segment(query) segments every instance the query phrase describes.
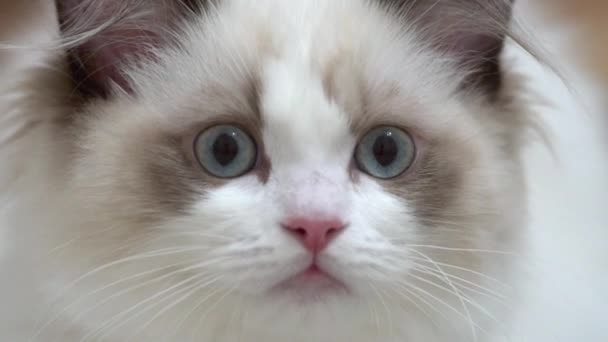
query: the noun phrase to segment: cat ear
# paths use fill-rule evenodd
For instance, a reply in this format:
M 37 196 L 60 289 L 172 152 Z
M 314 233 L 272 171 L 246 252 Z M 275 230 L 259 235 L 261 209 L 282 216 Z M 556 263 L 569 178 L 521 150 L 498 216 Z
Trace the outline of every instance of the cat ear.
M 195 0 L 56 0 L 60 23 L 65 44 L 69 48 L 71 65 L 77 88 L 87 95 L 107 97 L 116 88 L 126 92 L 132 92 L 132 87 L 124 71 L 126 64 L 153 58 L 153 49 L 168 43 L 170 36 L 169 32 L 189 13 L 200 10 L 202 2 Z
M 382 0 L 398 11 L 407 24 L 420 34 L 423 40 L 455 62 L 457 66 L 468 72 L 468 76 L 462 87 L 479 89 L 491 95 L 497 92 L 501 84 L 501 77 L 499 59 L 510 23 L 512 14 L 513 0 Z

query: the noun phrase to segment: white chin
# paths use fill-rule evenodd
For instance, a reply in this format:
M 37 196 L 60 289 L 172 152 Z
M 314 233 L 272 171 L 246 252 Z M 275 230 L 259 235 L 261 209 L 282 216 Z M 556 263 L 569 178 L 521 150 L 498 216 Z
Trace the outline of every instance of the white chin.
M 288 296 L 302 303 L 316 303 L 342 296 L 346 296 L 350 294 L 348 287 L 342 282 L 328 274 L 317 270 L 303 272 L 280 283 L 269 291 L 270 296 Z

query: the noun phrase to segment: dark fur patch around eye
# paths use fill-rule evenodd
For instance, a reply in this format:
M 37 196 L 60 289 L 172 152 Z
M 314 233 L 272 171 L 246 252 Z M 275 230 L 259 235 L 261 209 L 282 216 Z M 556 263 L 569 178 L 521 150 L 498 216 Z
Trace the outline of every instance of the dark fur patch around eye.
M 152 212 L 177 213 L 183 213 L 197 200 L 203 197 L 207 191 L 226 184 L 232 180 L 218 178 L 206 173 L 198 163 L 194 149 L 194 141 L 200 132 L 209 127 L 219 124 L 232 123 L 237 124 L 250 134 L 256 143 L 259 157 L 253 172 L 263 184 L 268 179 L 270 172 L 270 161 L 264 153 L 264 147 L 261 138 L 261 129 L 259 120 L 251 116 L 225 115 L 192 125 L 176 132 L 169 133 L 162 130 L 155 131 L 139 132 L 141 139 L 134 139 L 133 146 L 129 150 L 129 157 L 138 159 L 131 162 L 139 166 L 136 177 L 140 180 L 138 189 L 134 189 L 134 195 L 138 201 L 150 208 Z
M 171 212 L 183 212 L 202 194 L 201 190 L 210 185 L 208 180 L 202 178 L 198 168 L 184 151 L 182 141 L 178 138 L 167 136 L 162 136 L 152 145 L 142 150 L 142 165 L 144 165 L 141 176 L 145 180 L 143 190 L 146 198 L 150 199 L 149 205 L 158 205 Z
M 414 166 L 406 175 L 383 183 L 388 191 L 401 197 L 413 204 L 414 213 L 418 220 L 431 226 L 437 222 L 452 221 L 451 214 L 460 212 L 459 199 L 465 195 L 464 181 L 466 172 L 465 165 L 471 165 L 467 162 L 466 151 L 454 146 L 445 146 L 437 144 L 429 144 L 419 156 Z M 460 161 L 454 160 L 454 155 L 460 156 Z
M 114 110 L 117 114 L 115 128 L 106 139 L 120 140 L 120 145 L 113 145 L 115 149 L 103 152 L 108 159 L 98 159 L 99 167 L 110 172 L 108 182 L 112 186 L 108 191 L 119 193 L 127 200 L 127 204 L 111 203 L 112 208 L 138 207 L 125 213 L 129 218 L 145 216 L 149 221 L 182 213 L 206 195 L 207 192 L 233 181 L 210 176 L 201 166 L 195 156 L 194 143 L 197 136 L 208 127 L 221 124 L 232 124 L 237 125 L 250 134 L 258 147 L 258 159 L 253 173 L 246 176 L 256 176 L 262 184 L 268 180 L 271 170 L 270 160 L 264 153 L 264 145 L 261 137 L 262 127 L 262 116 L 260 112 L 260 99 L 261 85 L 254 75 L 243 75 L 231 79 L 227 78 L 218 83 L 207 82 L 198 89 L 194 89 L 183 95 L 183 99 L 159 110 L 165 111 L 160 116 L 170 119 L 158 121 L 146 118 L 148 109 L 140 107 L 136 100 L 124 106 L 120 105 Z M 83 120 L 94 122 L 98 119 L 91 115 Z M 135 124 L 130 117 L 139 118 Z M 109 104 L 121 101 L 106 101 Z

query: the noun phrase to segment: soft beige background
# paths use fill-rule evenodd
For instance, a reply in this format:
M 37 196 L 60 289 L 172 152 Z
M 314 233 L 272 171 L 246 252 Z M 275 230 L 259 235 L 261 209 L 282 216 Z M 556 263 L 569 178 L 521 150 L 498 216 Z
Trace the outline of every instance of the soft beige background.
M 603 80 L 608 85 L 608 0 L 542 0 L 547 9 L 553 13 L 555 20 L 564 21 L 568 23 L 575 23 L 580 26 L 581 31 L 578 46 L 581 50 L 581 54 L 587 66 Z

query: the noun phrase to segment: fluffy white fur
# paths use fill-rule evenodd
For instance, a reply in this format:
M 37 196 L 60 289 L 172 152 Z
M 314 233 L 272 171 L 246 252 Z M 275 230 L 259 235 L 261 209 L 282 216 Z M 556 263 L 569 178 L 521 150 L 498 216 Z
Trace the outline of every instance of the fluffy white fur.
M 0 339 L 8 341 L 320 341 L 537 341 L 570 340 L 603 341 L 608 337 L 599 319 L 606 300 L 601 287 L 607 285 L 601 250 L 608 218 L 598 205 L 608 192 L 601 135 L 592 128 L 594 104 L 584 107 L 553 76 L 512 45 L 506 52 L 510 91 L 518 98 L 512 108 L 497 110 L 475 95 L 459 96 L 455 90 L 462 75 L 402 30 L 402 25 L 358 1 L 262 1 L 228 1 L 218 16 L 190 23 L 181 40 L 186 50 L 161 50 L 156 54 L 162 62 L 130 71 L 137 98 L 124 94 L 90 106 L 76 136 L 66 135 L 52 119 L 68 109 L 35 101 L 22 111 L 39 115 L 43 121 L 1 148 L 2 174 L 0 253 L 4 254 L 1 271 L 0 298 L 4 304 L 0 310 Z M 350 129 L 351 114 L 323 90 L 322 69 L 345 50 L 353 67 L 376 91 L 389 81 L 407 95 L 379 104 L 383 112 L 397 111 L 406 125 L 474 152 L 469 171 L 463 177 L 468 191 L 462 206 L 500 214 L 470 218 L 464 235 L 455 239 L 449 225 L 424 226 L 415 215 L 414 204 L 367 176 L 354 183 L 347 170 L 357 138 Z M 175 129 L 195 123 L 202 114 L 196 108 L 223 109 L 224 104 L 196 102 L 203 83 L 234 89 L 254 70 L 259 71 L 264 148 L 272 162 L 272 175 L 266 183 L 251 175 L 214 187 L 201 186 L 201 194 L 185 213 L 167 215 L 151 224 L 128 218 L 130 213 L 153 215 L 123 187 L 138 182 L 133 147 L 145 133 Z M 311 257 L 277 226 L 280 220 L 293 214 L 338 215 L 350 225 L 318 261 L 347 285 L 353 293 L 300 299 L 288 294 L 267 294 L 274 285 L 305 268 Z M 534 115 L 539 114 L 559 160 L 551 159 L 544 144 L 531 141 L 526 173 L 531 192 L 524 196 L 516 156 L 507 155 L 494 140 L 521 126 L 518 118 L 493 117 L 502 114 Z M 412 279 L 417 264 L 439 272 L 436 282 Z M 442 268 L 430 259 L 457 260 L 472 271 Z M 62 92 L 62 80 L 52 78 L 46 98 Z M 470 246 L 469 252 L 420 247 L 440 242 L 444 248 Z M 440 278 L 445 269 L 459 287 Z M 427 231 L 430 227 L 446 234 L 437 238 Z M 529 78 L 524 88 L 516 71 Z M 530 201 L 530 220 L 523 207 Z M 465 299 L 449 291 L 467 293 Z

